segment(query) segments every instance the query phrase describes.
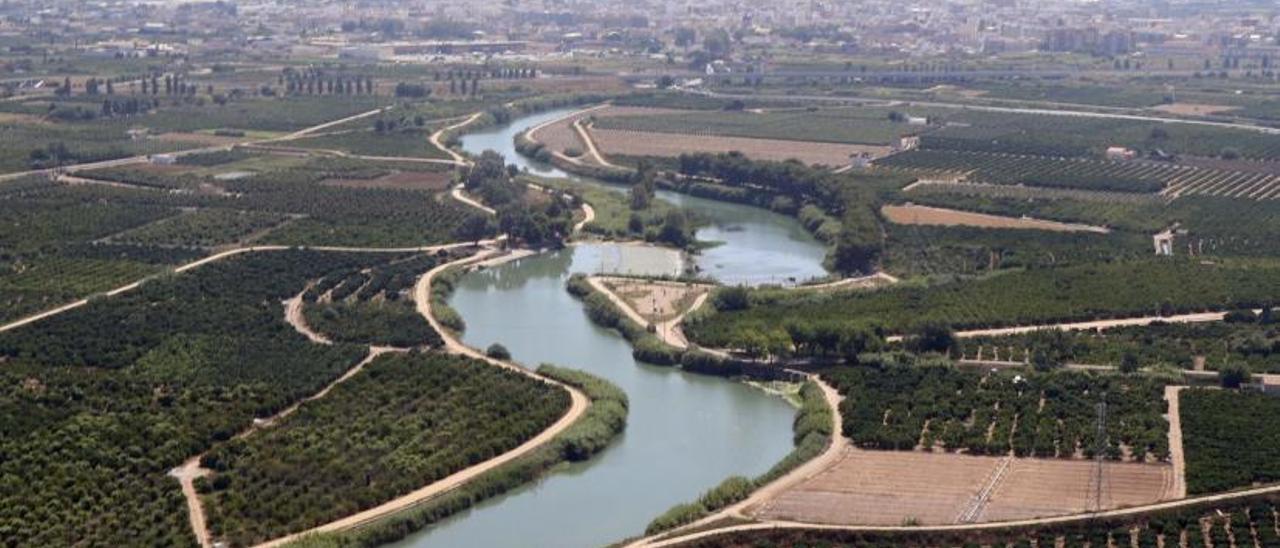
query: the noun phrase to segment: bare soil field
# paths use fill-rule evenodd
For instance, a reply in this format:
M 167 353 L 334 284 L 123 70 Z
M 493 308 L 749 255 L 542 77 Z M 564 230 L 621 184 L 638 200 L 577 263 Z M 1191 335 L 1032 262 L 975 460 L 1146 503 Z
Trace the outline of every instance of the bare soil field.
M 319 183 L 323 185 L 350 188 L 442 191 L 447 189 L 451 181 L 451 174 L 445 171 L 437 172 L 418 172 L 410 171 L 394 173 L 373 179 L 327 179 Z
M 1236 110 L 1240 107 L 1219 105 L 1192 103 L 1180 103 L 1164 104 L 1150 108 L 1153 110 L 1177 115 L 1200 116 L 1219 114 Z
M 586 147 L 572 126 L 573 122 L 591 117 L 597 118 L 635 116 L 675 113 L 679 110 L 641 107 L 617 106 L 611 106 L 606 107 L 576 114 L 538 128 L 531 132 L 530 137 L 552 150 L 563 153 L 566 149 L 575 148 L 580 151 L 584 151 Z
M 844 455 L 831 467 L 785 491 L 759 507 L 754 517 L 769 520 L 785 520 L 838 525 L 901 525 L 908 522 L 930 525 L 954 524 L 967 514 L 979 522 L 986 522 L 1077 513 L 1090 510 L 1093 500 L 1092 481 L 1095 463 L 1084 460 L 1012 459 L 1001 473 L 1001 457 L 963 455 L 947 453 L 873 451 L 847 448 Z M 1170 465 L 1106 462 L 1104 469 L 1103 509 L 1108 509 L 1172 499 L 1173 471 Z
M 887 155 L 891 149 L 883 146 L 873 146 L 716 136 L 703 136 L 601 129 L 592 128 L 591 135 L 603 153 L 636 156 L 674 157 L 690 152 L 719 153 L 738 151 L 755 160 L 783 161 L 794 158 L 804 163 L 831 166 L 842 166 L 849 163 L 851 154 L 866 152 L 877 158 Z
M 603 278 L 603 282 L 607 287 L 621 298 L 635 311 L 651 323 L 659 323 L 674 319 L 687 311 L 700 296 L 708 292 L 710 287 L 702 285 L 694 285 L 675 282 L 656 282 L 624 279 L 620 278 Z
M 829 468 L 764 504 L 755 517 L 832 524 L 899 525 L 912 519 L 923 525 L 954 523 L 974 494 L 981 490 L 1001 459 L 997 457 L 981 457 L 939 453 L 873 451 L 847 449 L 844 456 Z
M 1095 462 L 1086 460 L 1013 459 L 1011 466 L 993 493 L 983 512 L 979 516 L 979 521 L 1003 521 L 1086 512 L 1093 509 Z M 1154 464 L 1106 462 L 1103 466 L 1103 489 L 1101 504 L 1103 509 L 1126 507 L 1173 499 L 1173 466 Z
M 986 228 L 1025 229 L 1044 230 L 1062 232 L 1086 232 L 1109 233 L 1109 229 L 1089 225 L 1065 223 L 1029 218 L 1017 218 L 969 212 L 943 208 L 907 204 L 883 206 L 881 212 L 889 221 L 897 224 L 916 225 L 967 226 Z

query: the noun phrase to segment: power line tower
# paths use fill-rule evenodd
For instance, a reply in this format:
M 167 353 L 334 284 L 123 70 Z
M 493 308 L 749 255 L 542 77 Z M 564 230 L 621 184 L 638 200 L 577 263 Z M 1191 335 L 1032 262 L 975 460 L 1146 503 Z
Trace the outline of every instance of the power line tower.
M 1103 494 L 1105 486 L 1105 455 L 1107 447 L 1107 428 L 1106 424 L 1107 406 L 1105 400 L 1096 404 L 1096 410 L 1097 416 L 1095 438 L 1095 463 L 1093 476 L 1091 480 L 1091 489 L 1093 496 L 1090 510 L 1097 513 L 1103 509 Z

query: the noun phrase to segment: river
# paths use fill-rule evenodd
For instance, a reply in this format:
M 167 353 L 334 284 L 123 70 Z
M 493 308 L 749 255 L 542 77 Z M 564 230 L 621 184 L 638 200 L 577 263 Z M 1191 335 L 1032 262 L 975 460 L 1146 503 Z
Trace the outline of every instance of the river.
M 796 410 L 780 398 L 738 382 L 641 363 L 632 358 L 630 345 L 615 333 L 590 323 L 581 304 L 564 290 L 568 277 L 575 272 L 621 271 L 650 274 L 676 274 L 684 262 L 675 250 L 612 244 L 585 244 L 522 259 L 462 277 L 450 302 L 468 324 L 462 341 L 479 349 L 500 341 L 517 361 L 532 367 L 545 362 L 584 370 L 608 379 L 626 392 L 631 402 L 627 430 L 614 444 L 588 462 L 569 465 L 533 484 L 493 499 L 396 544 L 402 547 L 597 547 L 642 534 L 647 522 L 676 503 L 691 501 L 729 476 L 762 474 L 791 450 L 791 426 Z M 808 238 L 795 220 L 746 206 L 719 203 L 676 195 L 663 195 L 696 211 L 711 222 L 699 238 L 724 242 L 702 256 L 699 265 L 705 272 L 735 283 L 757 283 L 821 274 L 822 245 Z M 521 130 L 569 112 L 553 111 L 520 119 L 513 124 L 462 137 L 463 147 L 471 153 L 493 148 L 518 165 L 544 176 L 566 176 L 553 168 L 534 164 L 514 152 L 511 138 Z

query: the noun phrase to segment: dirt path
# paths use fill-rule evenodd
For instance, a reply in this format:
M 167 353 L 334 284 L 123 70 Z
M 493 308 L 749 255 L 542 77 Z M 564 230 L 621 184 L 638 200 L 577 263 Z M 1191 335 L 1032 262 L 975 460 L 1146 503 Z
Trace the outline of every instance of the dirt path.
M 985 337 L 1024 334 L 1040 330 L 1051 329 L 1066 331 L 1095 330 L 1103 330 L 1117 327 L 1144 326 L 1159 322 L 1168 323 L 1203 323 L 1223 321 L 1228 312 L 1206 312 L 1199 313 L 1165 316 L 1151 316 L 1103 320 L 1022 326 L 1002 328 L 957 331 L 955 336 L 963 338 Z M 889 338 L 891 340 L 901 340 L 901 336 Z M 1261 309 L 1256 309 L 1254 313 L 1261 313 Z
M 449 155 L 453 161 L 462 165 L 470 165 L 469 160 L 457 152 L 444 145 L 441 140 L 445 133 L 456 130 L 471 124 L 477 120 L 483 113 L 477 112 L 459 122 L 440 129 L 430 135 L 428 140 L 430 144 Z
M 290 324 L 297 332 L 303 335 L 315 344 L 332 345 L 333 341 L 323 335 L 312 330 L 306 322 L 304 311 L 305 302 L 303 298 L 306 293 L 310 288 L 310 283 L 308 288 L 294 297 L 284 302 L 286 322 Z
M 797 286 L 790 288 L 794 290 L 827 290 L 847 288 L 865 288 L 883 284 L 896 284 L 901 280 L 885 272 L 878 272 L 872 275 L 850 278 L 844 278 L 839 280 L 817 284 Z
M 597 146 L 593 137 L 588 130 L 582 123 L 581 119 L 573 121 L 572 125 L 579 137 L 586 147 L 589 154 L 596 163 L 604 167 L 623 170 L 628 168 L 611 163 L 601 154 Z
M 1184 498 L 1187 494 L 1185 476 L 1185 459 L 1180 414 L 1180 393 L 1187 387 L 1183 386 L 1165 386 L 1164 398 L 1168 403 L 1168 417 L 1169 426 L 1168 439 L 1171 463 L 1173 468 L 1173 484 L 1170 489 L 1170 497 L 1175 498 Z
M 592 206 L 584 201 L 582 204 L 582 209 L 584 214 L 584 218 L 573 226 L 574 233 L 580 233 L 584 228 L 595 220 L 596 216 L 595 212 Z
M 446 352 L 481 360 L 486 362 L 568 390 L 571 397 L 571 405 L 564 415 L 553 425 L 516 448 L 491 459 L 462 470 L 422 488 L 372 508 L 312 529 L 270 541 L 259 545 L 263 547 L 279 546 L 295 540 L 303 535 L 344 530 L 370 522 L 409 508 L 455 489 L 496 468 L 523 456 L 544 445 L 571 426 L 585 413 L 590 404 L 589 399 L 577 389 L 542 376 L 513 363 L 493 359 L 459 341 L 431 313 L 431 284 L 435 277 L 449 268 L 470 265 L 494 258 L 499 253 L 495 250 L 487 250 L 465 258 L 437 266 L 422 276 L 414 287 L 414 297 L 417 309 L 442 336 Z
M 459 184 L 451 190 L 451 195 L 455 200 L 472 207 L 479 209 L 489 215 L 496 215 L 496 210 L 466 195 L 464 184 Z
M 210 548 L 214 545 L 209 532 L 202 502 L 194 486 L 194 481 L 211 473 L 211 471 L 200 466 L 200 462 L 205 452 L 186 460 L 183 465 L 170 471 L 169 475 L 178 479 L 189 511 L 189 518 L 193 533 L 202 548 Z M 322 388 L 319 392 L 299 401 L 271 416 L 263 419 L 254 419 L 249 427 L 235 435 L 233 439 L 242 439 L 260 430 L 274 426 L 277 422 L 291 415 L 305 403 L 323 398 L 335 387 L 355 376 L 367 365 L 383 354 L 394 352 L 403 352 L 407 350 L 384 347 L 370 347 L 368 355 L 349 369 L 345 373 Z
M 680 326 L 686 316 L 703 305 L 709 296 L 709 292 L 703 293 L 696 298 L 688 310 L 683 312 L 676 317 L 666 321 L 654 323 L 645 318 L 624 299 L 607 286 L 604 282 L 610 278 L 603 276 L 588 276 L 587 280 L 593 289 L 605 295 L 628 318 L 643 327 L 653 325 L 655 329 L 655 335 L 666 344 L 683 350 L 688 348 L 689 344 Z M 687 285 L 682 283 L 675 283 L 681 286 Z

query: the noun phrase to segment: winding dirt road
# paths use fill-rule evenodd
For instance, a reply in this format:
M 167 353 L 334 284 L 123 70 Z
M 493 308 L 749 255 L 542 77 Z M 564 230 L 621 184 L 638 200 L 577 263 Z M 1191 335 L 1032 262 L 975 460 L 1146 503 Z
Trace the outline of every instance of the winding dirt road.
M 459 122 L 440 129 L 432 133 L 429 137 L 429 142 L 435 147 L 449 155 L 455 163 L 462 165 L 469 165 L 470 163 L 468 159 L 457 152 L 446 146 L 442 143 L 442 139 L 445 133 L 454 131 L 475 122 L 483 113 L 477 112 Z

